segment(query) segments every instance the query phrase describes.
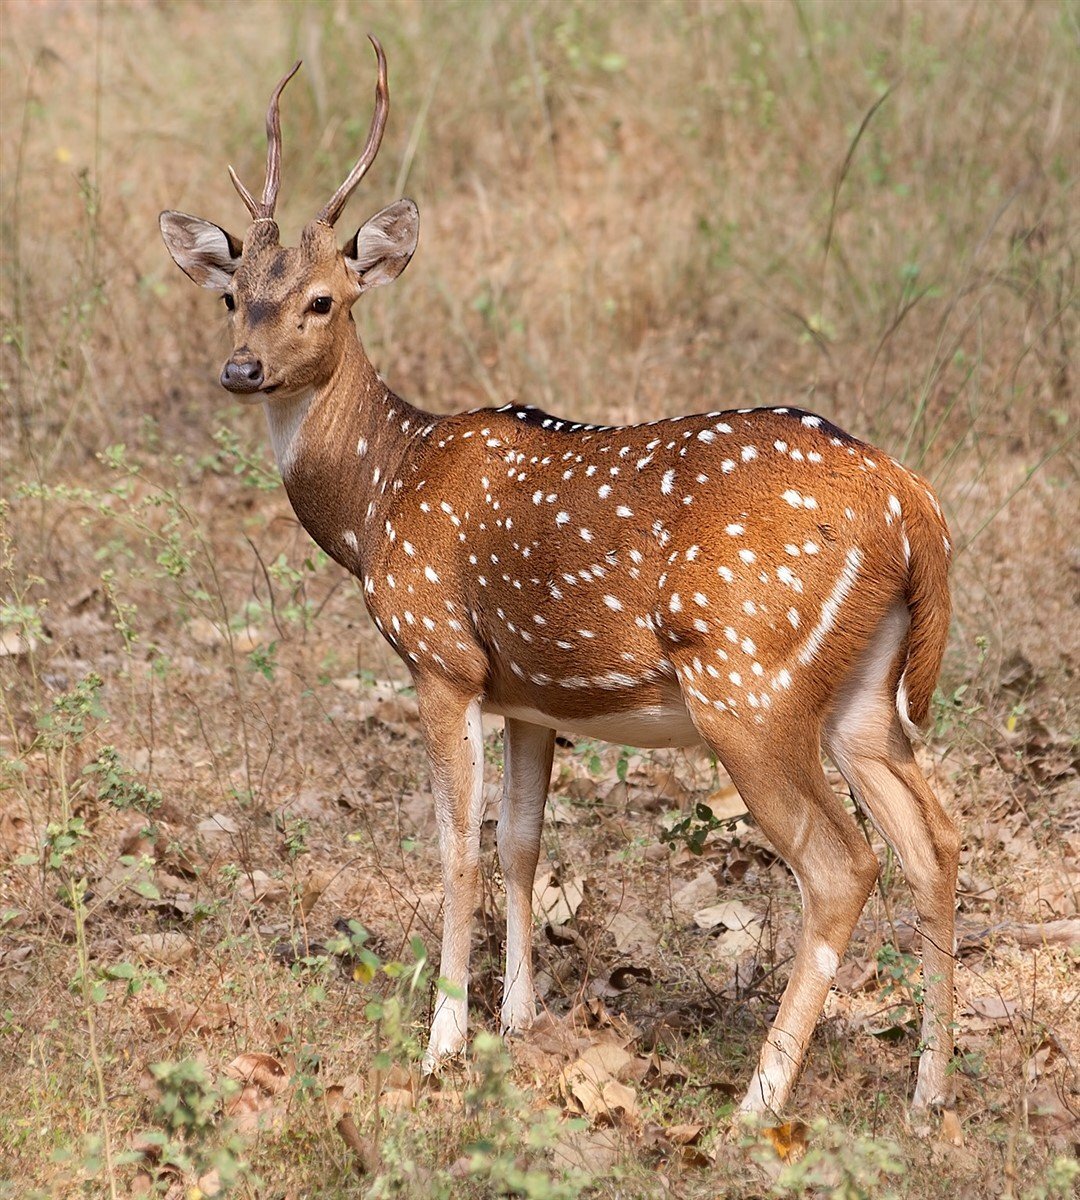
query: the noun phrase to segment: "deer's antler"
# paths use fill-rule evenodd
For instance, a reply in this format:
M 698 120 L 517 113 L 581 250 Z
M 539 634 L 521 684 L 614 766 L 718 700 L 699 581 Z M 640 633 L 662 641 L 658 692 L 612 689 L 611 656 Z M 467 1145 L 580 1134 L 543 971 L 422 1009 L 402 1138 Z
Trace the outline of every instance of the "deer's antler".
M 374 160 L 378 152 L 385 128 L 389 109 L 389 96 L 386 59 L 379 40 L 369 33 L 369 38 L 376 52 L 378 63 L 375 108 L 366 143 L 358 160 L 347 177 L 317 216 L 316 221 L 332 226 L 336 223 L 352 193 Z

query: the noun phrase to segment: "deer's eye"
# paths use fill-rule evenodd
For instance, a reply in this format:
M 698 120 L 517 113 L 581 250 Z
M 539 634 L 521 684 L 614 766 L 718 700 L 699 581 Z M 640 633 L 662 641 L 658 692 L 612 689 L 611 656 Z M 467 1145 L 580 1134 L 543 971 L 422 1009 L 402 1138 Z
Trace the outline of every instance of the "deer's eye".
M 312 301 L 310 307 L 311 311 L 318 314 L 325 314 L 330 311 L 332 304 L 332 298 L 329 296 L 317 296 Z
M 235 299 L 233 295 L 229 293 L 225 293 L 222 298 L 226 308 L 231 312 L 235 310 Z

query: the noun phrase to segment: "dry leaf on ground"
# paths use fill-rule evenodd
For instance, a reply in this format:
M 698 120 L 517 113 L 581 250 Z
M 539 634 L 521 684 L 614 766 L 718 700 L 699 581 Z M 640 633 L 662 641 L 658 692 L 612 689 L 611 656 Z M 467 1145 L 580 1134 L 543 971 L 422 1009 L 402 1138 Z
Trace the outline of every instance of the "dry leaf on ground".
M 641 1142 L 643 1151 L 651 1149 L 659 1153 L 662 1159 L 673 1160 L 689 1167 L 711 1167 L 714 1161 L 711 1155 L 698 1144 L 705 1126 L 701 1124 L 679 1124 L 666 1127 L 648 1125 L 643 1132 Z
M 615 1043 L 602 1042 L 589 1047 L 564 1073 L 563 1086 L 568 1099 L 572 1097 L 586 1115 L 593 1119 L 603 1119 L 614 1123 L 621 1120 L 633 1123 L 637 1118 L 636 1091 L 619 1080 L 620 1073 L 633 1062 L 634 1056 Z
M 602 1129 L 577 1130 L 567 1129 L 557 1138 L 551 1149 L 553 1165 L 558 1169 L 569 1171 L 585 1172 L 589 1177 L 598 1177 L 624 1158 L 625 1149 L 619 1136 L 612 1128 Z
M 694 924 L 699 928 L 707 930 L 722 926 L 729 930 L 753 931 L 759 929 L 763 923 L 761 916 L 740 900 L 727 900 L 696 911 L 693 915 Z
M 538 871 L 533 885 L 533 911 L 536 918 L 551 925 L 565 925 L 575 916 L 584 896 L 584 881 L 582 877 L 544 867 Z
M 158 1029 L 181 1034 L 189 1032 L 203 1033 L 213 1031 L 231 1023 L 233 1019 L 229 1008 L 222 1004 L 209 1004 L 199 1005 L 186 1002 L 181 1002 L 172 1006 L 160 1005 L 143 1005 L 142 1012 L 151 1026 Z
M 284 1066 L 271 1055 L 259 1052 L 246 1052 L 237 1056 L 226 1068 L 226 1075 L 240 1082 L 256 1086 L 270 1095 L 277 1095 L 288 1086 L 288 1075 Z
M 640 911 L 628 911 L 624 909 L 613 914 L 607 922 L 606 927 L 614 938 L 617 949 L 622 952 L 652 953 L 659 941 L 660 934 Z
M 997 994 L 988 994 L 969 999 L 968 1003 L 962 1011 L 965 1015 L 970 1014 L 985 1020 L 1007 1024 L 1011 1022 L 1018 1010 L 1017 1003 Z
M 191 957 L 195 951 L 195 946 L 192 940 L 187 934 L 177 931 L 163 931 L 159 932 L 132 935 L 128 941 L 130 948 L 140 957 L 166 965 L 175 965 Z
M 239 834 L 241 828 L 236 821 L 226 814 L 217 813 L 197 823 L 197 831 L 200 836 L 211 839 L 229 837 Z
M 417 736 L 418 715 L 415 701 L 403 695 L 401 686 L 391 681 L 376 681 L 367 683 L 354 676 L 333 679 L 334 686 L 340 690 L 355 696 L 354 715 L 362 721 L 374 720 L 395 728 L 395 732 L 404 732 Z
M 237 890 L 240 895 L 250 903 L 272 903 L 285 897 L 288 890 L 286 885 L 281 879 L 276 879 L 264 871 L 255 869 L 240 880 Z
M 671 896 L 671 906 L 676 919 L 684 922 L 692 919 L 694 913 L 714 902 L 720 891 L 715 876 L 711 870 L 701 870 L 693 879 L 676 890 Z
M 242 1084 L 242 1091 L 226 1103 L 225 1114 L 235 1120 L 239 1132 L 249 1132 L 278 1126 L 285 1119 L 285 1105 L 276 1099 L 288 1086 L 289 1078 L 285 1068 L 277 1059 L 267 1053 L 249 1052 L 238 1056 L 226 1067 L 226 1075 Z
M 740 817 L 748 811 L 742 798 L 735 786 L 730 782 L 713 791 L 706 799 L 705 803 L 711 810 L 716 820 L 729 820 Z

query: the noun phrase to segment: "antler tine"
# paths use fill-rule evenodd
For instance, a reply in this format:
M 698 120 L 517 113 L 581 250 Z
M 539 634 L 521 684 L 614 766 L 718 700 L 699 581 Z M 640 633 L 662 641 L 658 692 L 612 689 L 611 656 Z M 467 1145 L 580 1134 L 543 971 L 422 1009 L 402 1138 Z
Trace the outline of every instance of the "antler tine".
M 360 156 L 350 173 L 318 215 L 317 221 L 333 226 L 340 216 L 350 196 L 374 160 L 378 152 L 385 128 L 389 109 L 389 97 L 386 59 L 380 42 L 373 34 L 367 34 L 377 54 L 378 66 L 375 109 L 366 143 Z
M 280 183 L 281 139 L 279 104 L 281 92 L 302 65 L 299 59 L 291 69 L 278 83 L 271 96 L 266 117 L 267 149 L 267 161 L 266 176 L 261 203 L 257 202 L 243 184 L 232 167 L 228 167 L 230 178 L 253 220 L 273 219 Z
M 262 215 L 260 204 L 253 198 L 239 178 L 233 167 L 229 164 L 228 171 L 231 180 L 235 188 L 253 220 L 257 219 Z

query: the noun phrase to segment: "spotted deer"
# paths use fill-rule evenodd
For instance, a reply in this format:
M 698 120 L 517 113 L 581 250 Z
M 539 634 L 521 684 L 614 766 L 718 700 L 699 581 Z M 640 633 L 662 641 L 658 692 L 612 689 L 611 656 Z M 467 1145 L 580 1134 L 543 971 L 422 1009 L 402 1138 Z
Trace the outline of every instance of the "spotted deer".
M 792 406 L 713 411 L 622 427 L 575 423 L 515 404 L 444 416 L 420 410 L 393 393 L 375 371 L 358 338 L 350 310 L 360 295 L 397 277 L 417 248 L 418 210 L 404 198 L 377 212 L 339 250 L 333 227 L 379 150 L 389 105 L 385 56 L 373 37 L 378 66 L 374 118 L 356 166 L 292 248 L 282 247 L 274 217 L 280 170 L 279 98 L 296 65 L 273 91 L 267 116 L 268 168 L 261 202 L 229 171 L 252 220 L 242 241 L 213 223 L 172 210 L 160 215 L 161 232 L 172 257 L 195 283 L 222 293 L 234 341 L 220 381 L 231 393 L 262 402 L 280 474 L 297 517 L 325 552 L 358 578 L 373 623 L 411 672 L 430 767 L 445 891 L 441 973 L 454 987 L 437 997 L 426 1058 L 429 1071 L 466 1044 L 469 949 L 479 883 L 484 711 L 505 717 L 505 779 L 496 841 L 506 889 L 507 927 L 502 1031 L 525 1031 L 537 1014 L 531 962 L 532 890 L 557 730 L 639 747 L 708 746 L 799 883 L 805 916 L 789 981 L 741 1107 L 750 1114 L 778 1113 L 788 1100 L 823 1002 L 878 873 L 877 859 L 822 771 L 822 747 L 840 771 L 857 803 L 896 852 L 911 884 L 920 920 L 925 1001 L 915 1109 L 949 1105 L 957 832 L 918 767 L 911 745 L 926 718 L 950 623 L 948 532 L 931 487 L 893 459 L 814 414 Z

